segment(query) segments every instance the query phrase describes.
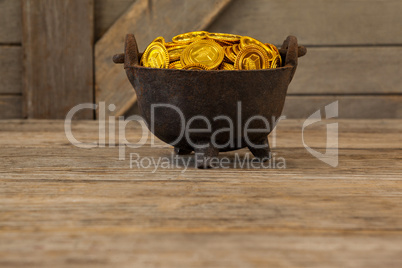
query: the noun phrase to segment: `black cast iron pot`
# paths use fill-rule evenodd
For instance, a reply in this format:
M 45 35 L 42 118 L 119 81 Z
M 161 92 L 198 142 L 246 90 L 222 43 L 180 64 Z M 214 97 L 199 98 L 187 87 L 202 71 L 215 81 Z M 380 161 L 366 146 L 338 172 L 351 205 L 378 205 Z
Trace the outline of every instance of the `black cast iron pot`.
M 216 70 L 208 71 L 147 68 L 139 65 L 140 56 L 134 35 L 127 35 L 124 54 L 115 55 L 113 59 L 115 63 L 124 64 L 124 68 L 129 79 L 137 94 L 139 109 L 149 128 L 159 139 L 174 146 L 176 153 L 181 155 L 189 154 L 193 151 L 198 154 L 197 159 L 202 159 L 196 163 L 199 168 L 211 167 L 210 162 L 212 158 L 217 156 L 220 151 L 228 151 L 248 147 L 255 157 L 264 160 L 270 159 L 270 150 L 267 137 L 273 129 L 282 112 L 288 87 L 296 71 L 298 58 L 306 54 L 306 49 L 302 46 L 298 47 L 297 38 L 290 35 L 284 42 L 280 50 L 283 63 L 283 67 L 274 69 L 254 70 Z

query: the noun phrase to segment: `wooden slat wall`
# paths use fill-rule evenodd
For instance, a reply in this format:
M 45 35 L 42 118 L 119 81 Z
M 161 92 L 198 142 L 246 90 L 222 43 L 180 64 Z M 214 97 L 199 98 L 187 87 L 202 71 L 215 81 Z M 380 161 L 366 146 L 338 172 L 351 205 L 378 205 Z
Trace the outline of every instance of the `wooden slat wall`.
M 310 47 L 306 56 L 299 59 L 299 66 L 294 79 L 289 89 L 289 94 L 344 94 L 348 95 L 353 94 L 397 94 L 402 92 L 402 78 L 400 69 L 402 50 L 402 46 L 385 47 L 381 46 L 353 47 Z
M 281 44 L 286 35 L 291 34 L 297 36 L 300 42 L 306 45 L 365 45 L 402 44 L 402 37 L 400 33 L 402 1 L 398 0 L 334 0 L 330 1 L 314 0 L 289 0 L 285 1 L 269 0 L 234 0 L 230 7 L 220 16 L 210 28 L 211 32 L 220 30 L 245 35 L 250 35 L 258 39 L 272 42 L 276 44 Z
M 95 40 L 99 40 L 103 35 L 113 24 L 121 15 L 125 13 L 130 6 L 136 1 L 134 0 L 95 0 Z
M 12 0 L 0 0 L 0 119 L 11 118 L 22 118 L 22 60 L 21 37 L 21 5 L 20 1 Z
M 254 0 L 250 1 L 234 0 L 232 4 L 222 13 L 208 30 L 230 32 L 253 36 L 279 45 L 288 34 L 296 35 L 301 43 L 309 48 L 308 54 L 299 60 L 299 68 L 289 90 L 290 97 L 287 101 L 285 113 L 290 117 L 302 117 L 318 107 L 308 105 L 321 105 L 338 97 L 340 98 L 340 115 L 350 118 L 372 117 L 376 109 L 375 117 L 401 117 L 396 107 L 400 107 L 402 88 L 399 63 L 402 59 L 402 37 L 399 30 L 402 20 L 399 12 L 402 8 L 402 2 L 398 0 L 342 0 L 326 1 L 314 0 L 296 1 Z M 11 112 L 10 108 L 12 105 L 22 106 L 22 88 L 21 17 L 21 2 L 17 0 L 0 0 L 0 69 L 0 103 L 10 102 L 0 107 L 0 118 L 22 118 L 22 112 Z M 99 39 L 108 29 L 136 0 L 95 0 L 95 40 Z M 21 107 L 15 107 L 14 111 L 21 111 Z M 347 102 L 349 108 L 343 107 Z
M 0 0 L 0 91 L 0 119 L 23 118 L 22 108 L 23 106 L 22 91 L 23 59 L 22 44 L 22 19 L 21 6 L 22 4 L 20 0 Z M 98 38 L 104 34 L 107 30 L 125 11 L 135 0 L 95 0 L 95 36 Z
M 297 0 L 280 1 L 270 0 L 255 0 L 249 1 L 235 0 L 209 29 L 209 31 L 234 33 L 251 36 L 261 40 L 279 45 L 290 34 L 297 36 L 300 44 L 308 46 L 308 54 L 299 60 L 299 67 L 289 89 L 284 114 L 289 117 L 303 118 L 332 101 L 339 100 L 339 116 L 346 118 L 361 118 L 402 117 L 402 77 L 400 73 L 400 62 L 402 62 L 402 37 L 400 33 L 402 1 L 398 0 L 336 0 L 332 1 L 310 0 L 301 1 Z
M 20 44 L 22 39 L 21 22 L 21 2 L 18 0 L 0 0 L 0 44 Z
M 25 113 L 28 118 L 49 119 L 64 119 L 69 111 L 76 105 L 84 103 L 92 103 L 94 99 L 93 94 L 93 44 L 94 0 L 71 0 L 66 2 L 57 0 L 22 0 L 23 28 L 24 74 L 24 85 Z M 93 111 L 86 109 L 75 115 L 81 119 L 93 119 Z
M 15 118 L 23 118 L 22 107 L 22 96 L 18 95 L 0 95 L 0 119 Z
M 22 65 L 22 59 L 23 59 L 21 46 L 16 46 L 0 45 L 0 94 L 16 94 L 20 95 L 22 91 L 22 74 L 23 70 Z

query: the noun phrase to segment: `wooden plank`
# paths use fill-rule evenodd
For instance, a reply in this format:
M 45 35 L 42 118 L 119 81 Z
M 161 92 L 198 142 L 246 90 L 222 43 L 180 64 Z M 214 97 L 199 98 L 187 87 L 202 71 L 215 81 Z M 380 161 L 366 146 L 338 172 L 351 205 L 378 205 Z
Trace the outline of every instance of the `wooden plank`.
M 317 268 L 326 267 L 375 268 L 382 267 L 397 268 L 401 266 L 400 234 L 336 234 L 324 232 L 316 234 L 272 232 L 226 233 L 137 233 L 128 229 L 117 228 L 109 232 L 103 229 L 91 232 L 73 231 L 60 233 L 43 231 L 25 233 L 23 238 L 24 244 L 21 244 L 21 234 L 13 232 L 0 234 L 1 241 L 0 252 L 7 252 L 0 262 L 3 267 L 26 267 L 28 263 L 35 267 L 121 267 L 164 267 L 168 268 L 187 267 L 201 268 L 208 267 L 302 267 Z M 21 250 L 28 254 L 21 259 Z
M 340 95 L 336 96 L 293 96 L 289 95 L 286 100 L 283 114 L 289 118 L 306 118 L 318 110 L 335 101 L 339 101 L 339 118 L 398 118 L 402 118 L 402 95 L 379 95 L 369 96 L 371 95 L 363 96 L 344 96 Z
M 360 179 L 355 177 L 339 179 L 338 184 L 334 178 L 309 180 L 290 175 L 287 179 L 275 175 L 263 181 L 264 172 L 260 172 L 260 178 L 255 178 L 242 174 L 243 178 L 235 177 L 228 179 L 225 173 L 224 178 L 217 180 L 208 175 L 203 178 L 194 178 L 186 173 L 170 179 L 152 179 L 111 181 L 107 179 L 72 181 L 55 174 L 54 179 L 37 180 L 34 173 L 30 179 L 28 173 L 24 179 L 0 179 L 3 186 L 0 190 L 0 207 L 7 216 L 2 219 L 1 226 L 3 231 L 14 232 L 53 232 L 62 231 L 69 232 L 79 230 L 86 232 L 101 230 L 107 233 L 121 229 L 133 233 L 193 233 L 268 232 L 282 229 L 284 233 L 302 232 L 336 232 L 360 233 L 365 230 L 378 234 L 395 233 L 402 236 L 399 223 L 402 219 L 402 205 L 398 202 L 402 201 L 402 184 L 400 180 L 382 180 Z M 26 189 L 23 198 L 17 194 L 22 189 Z M 20 165 L 20 159 L 15 164 Z
M 21 24 L 22 20 L 21 9 L 21 5 L 20 1 L 12 0 L 1 0 L 0 3 L 0 44 L 21 43 L 22 35 L 22 28 Z
M 33 180 L 54 180 L 56 175 L 69 180 L 83 180 L 87 181 L 100 180 L 127 180 L 131 181 L 152 180 L 169 180 L 177 177 L 191 179 L 204 179 L 240 181 L 245 177 L 254 180 L 262 181 L 266 178 L 290 176 L 295 179 L 303 179 L 306 175 L 310 179 L 346 179 L 350 177 L 351 170 L 359 174 L 359 179 L 372 180 L 395 180 L 401 177 L 402 163 L 396 158 L 401 152 L 402 145 L 401 128 L 401 120 L 348 120 L 334 119 L 323 123 L 339 123 L 339 166 L 335 169 L 323 163 L 308 153 L 302 142 L 302 134 L 307 145 L 315 150 L 325 152 L 327 133 L 326 125 L 315 124 L 302 131 L 303 120 L 286 120 L 280 122 L 274 144 L 273 135 L 270 135 L 272 148 L 276 159 L 282 158 L 286 159 L 286 169 L 244 169 L 237 164 L 236 168 L 223 171 L 219 169 L 200 174 L 194 167 L 194 162 L 190 162 L 190 166 L 186 171 L 180 164 L 154 172 L 155 163 L 146 168 L 130 168 L 130 153 L 138 153 L 141 157 L 158 160 L 159 157 L 172 157 L 173 148 L 157 140 L 153 146 L 149 136 L 146 144 L 138 149 L 125 148 L 126 161 L 118 161 L 120 148 L 110 143 L 101 143 L 102 148 L 82 149 L 74 147 L 66 138 L 63 121 L 50 122 L 34 121 L 4 121 L 0 127 L 0 157 L 6 160 L 1 167 L 8 172 L 1 173 L 2 178 L 23 179 L 28 173 Z M 88 145 L 99 141 L 99 126 L 97 121 L 85 121 L 74 124 L 72 132 L 76 139 Z M 128 140 L 134 143 L 140 140 L 142 129 L 134 124 L 130 124 L 125 133 Z M 227 158 L 234 167 L 236 161 L 235 154 L 242 158 L 249 154 L 247 148 L 239 151 L 223 153 L 219 156 Z M 194 161 L 190 158 L 184 157 L 185 161 Z M 18 153 L 21 149 L 24 153 L 22 155 Z M 109 141 L 108 135 L 105 141 Z
M 134 91 L 125 74 L 121 65 L 115 65 L 111 59 L 113 55 L 122 52 L 124 45 L 125 35 L 129 33 L 134 33 L 136 37 L 140 50 L 143 51 L 148 43 L 158 36 L 162 36 L 168 39 L 172 38 L 174 35 L 189 31 L 205 29 L 228 4 L 232 0 L 205 0 L 201 6 L 198 1 L 187 1 L 173 0 L 165 1 L 159 0 L 155 1 L 141 0 L 137 0 L 130 8 L 110 29 L 96 44 L 95 53 L 96 91 L 96 102 L 106 102 L 106 105 L 115 104 L 117 108 L 114 112 L 108 111 L 107 116 L 112 115 L 120 116 L 124 114 L 132 105 L 137 100 Z
M 399 139 L 402 120 L 338 120 L 344 134 L 371 135 L 367 140 L 349 141 L 360 143 L 359 149 L 340 148 L 339 167 L 333 168 L 319 163 L 301 145 L 274 149 L 278 156 L 283 156 L 287 162 L 287 169 L 223 169 L 199 170 L 192 168 L 183 173 L 180 168 L 158 170 L 152 174 L 153 163 L 149 169 L 130 169 L 128 161 L 117 161 L 119 147 L 82 149 L 70 145 L 66 140 L 62 120 L 54 121 L 7 120 L 0 123 L 0 227 L 0 266 L 78 267 L 142 267 L 146 266 L 183 267 L 375 267 L 400 267 L 402 250 L 400 243 L 402 236 L 400 225 L 402 219 L 401 148 L 381 148 L 377 146 L 379 135 L 388 133 Z M 98 121 L 74 122 L 74 132 L 91 142 L 98 132 Z M 128 151 L 146 157 L 169 157 L 170 148 L 158 149 L 145 146 Z M 282 135 L 287 140 L 296 140 L 295 132 L 304 120 L 284 120 Z M 130 129 L 130 137 L 140 137 L 139 127 Z M 29 132 L 31 136 L 30 143 L 20 135 Z M 324 128 L 318 131 L 316 135 L 327 136 Z M 39 142 L 46 135 L 47 143 Z M 236 152 L 227 152 L 223 156 L 232 155 Z M 66 141 L 59 145 L 62 135 Z
M 216 32 L 225 32 L 251 36 L 266 42 L 281 44 L 288 34 L 297 36 L 301 44 L 310 45 L 339 45 L 362 44 L 402 44 L 402 39 L 398 25 L 402 25 L 402 18 L 399 13 L 402 8 L 402 2 L 398 0 L 336 0 L 329 2 L 317 0 L 307 0 L 303 1 L 295 0 L 282 1 L 268 0 L 260 0 L 246 1 L 236 0 L 214 23 L 208 30 Z
M 0 94 L 22 94 L 22 80 L 23 70 L 22 63 L 23 57 L 22 52 L 22 48 L 18 46 L 0 46 Z
M 0 95 L 0 119 L 12 119 L 23 118 L 22 109 L 22 96 L 14 95 Z
M 219 168 L 203 173 L 196 168 L 194 154 L 174 159 L 173 148 L 152 148 L 149 144 L 135 149 L 125 148 L 125 160 L 119 160 L 119 148 L 110 146 L 103 148 L 81 148 L 70 146 L 56 146 L 52 148 L 45 146 L 33 146 L 22 142 L 25 146 L 12 146 L 2 145 L 0 155 L 4 161 L 1 166 L 2 170 L 1 178 L 13 180 L 25 180 L 28 174 L 31 181 L 68 181 L 75 182 L 84 181 L 89 182 L 104 181 L 128 181 L 132 182 L 153 181 L 161 182 L 179 180 L 207 180 L 226 181 L 234 184 L 239 183 L 245 178 L 262 184 L 266 178 L 281 180 L 287 179 L 292 180 L 347 180 L 351 178 L 352 174 L 356 174 L 356 178 L 366 182 L 373 181 L 402 181 L 401 174 L 402 165 L 398 157 L 402 152 L 401 148 L 393 149 L 384 148 L 367 149 L 363 148 L 355 149 L 339 149 L 339 165 L 335 168 L 328 165 L 313 156 L 304 148 L 296 147 L 283 148 L 277 147 L 271 149 L 276 159 L 255 168 L 249 162 L 254 158 L 247 149 L 219 154 L 219 159 L 224 159 L 225 168 Z M 316 143 L 306 142 L 308 146 L 321 153 L 325 153 L 326 147 L 315 147 Z M 327 134 L 324 129 L 319 135 L 324 138 Z M 165 161 L 164 166 L 158 165 L 158 161 Z M 295 135 L 293 139 L 301 139 L 301 135 Z M 66 138 L 64 143 L 70 143 Z M 367 140 L 371 142 L 376 142 L 372 139 Z M 277 162 L 281 162 L 280 167 Z
M 136 0 L 95 0 L 95 40 L 99 40 L 103 35 L 113 24 Z
M 322 134 L 326 132 L 326 124 L 338 123 L 339 127 L 339 148 L 348 149 L 362 149 L 366 148 L 377 149 L 402 149 L 402 136 L 398 134 L 402 132 L 402 121 L 399 119 L 359 119 L 358 123 L 353 119 L 336 119 L 323 120 L 322 124 L 316 123 L 304 130 L 304 135 L 307 144 L 311 147 L 325 147 L 327 136 Z M 52 120 L 31 120 L 27 121 L 15 120 L 7 120 L 0 123 L 0 146 L 25 147 L 48 147 L 50 138 L 52 138 L 52 148 L 71 146 L 68 141 L 64 132 L 64 122 Z M 276 129 L 276 133 L 275 144 L 273 134 L 268 137 L 271 139 L 271 146 L 279 148 L 296 148 L 303 147 L 302 138 L 302 126 L 306 119 L 282 119 Z M 98 121 L 73 121 L 72 131 L 76 139 L 84 143 L 90 144 L 95 141 L 99 141 L 99 129 L 100 125 Z M 142 131 L 141 126 L 142 125 L 131 123 L 127 125 L 125 133 L 126 139 L 133 142 L 141 140 Z M 100 144 L 110 147 L 109 138 L 117 144 L 119 138 L 117 134 L 118 124 L 116 121 L 115 132 L 109 133 L 110 129 L 105 127 L 105 143 Z M 166 144 L 156 138 L 155 144 L 161 146 Z M 148 140 L 146 145 L 150 146 L 151 135 L 147 130 Z M 376 126 L 377 130 L 366 131 L 369 126 Z M 114 133 L 114 139 L 110 138 Z M 7 137 L 13 137 L 12 141 Z
M 25 100 L 25 115 L 29 118 L 64 118 L 71 108 L 82 103 L 93 102 L 93 9 L 94 5 L 93 0 L 73 0 L 69 1 L 47 0 L 23 0 L 23 11 L 24 21 L 23 25 L 25 80 L 24 92 Z M 87 119 L 93 118 L 93 111 L 87 109 L 78 114 L 76 118 Z
M 304 57 L 299 59 L 299 64 L 298 69 L 288 91 L 291 94 L 380 94 L 402 94 L 402 77 L 400 74 L 400 63 L 402 60 L 402 47 L 332 47 L 314 48 L 308 48 L 308 54 Z

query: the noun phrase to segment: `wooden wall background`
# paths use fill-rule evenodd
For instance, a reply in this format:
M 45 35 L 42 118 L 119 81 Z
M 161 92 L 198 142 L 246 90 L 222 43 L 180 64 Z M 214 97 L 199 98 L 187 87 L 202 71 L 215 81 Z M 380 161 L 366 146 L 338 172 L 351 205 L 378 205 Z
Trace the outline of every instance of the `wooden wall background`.
M 24 83 L 24 68 L 29 60 L 44 73 L 50 72 L 40 65 L 41 61 L 24 58 L 28 49 L 22 46 L 29 43 L 27 29 L 29 14 L 45 11 L 39 7 L 35 10 L 28 0 L 0 0 L 0 119 L 11 118 L 36 118 L 35 113 L 26 112 L 27 102 L 34 101 L 33 110 L 40 109 L 41 101 L 53 101 L 56 105 L 72 95 L 95 101 L 108 100 L 116 100 L 119 114 L 125 113 L 135 101 L 134 92 L 121 91 L 117 88 L 110 88 L 109 79 L 101 79 L 109 72 L 111 54 L 122 51 L 124 37 L 127 32 L 134 32 L 139 40 L 140 50 L 144 50 L 149 39 L 161 34 L 169 38 L 187 29 L 204 28 L 211 31 L 236 33 L 250 36 L 279 45 L 288 34 L 298 36 L 299 43 L 308 47 L 308 54 L 299 60 L 299 68 L 289 90 L 284 112 L 286 116 L 295 118 L 306 117 L 319 108 L 335 100 L 339 100 L 339 116 L 345 118 L 402 118 L 402 79 L 401 73 L 402 51 L 402 36 L 400 32 L 402 17 L 399 13 L 402 8 L 402 0 L 336 0 L 332 1 L 310 0 L 290 0 L 286 1 L 270 0 L 217 0 L 208 6 L 211 1 L 163 0 L 69 0 L 70 8 L 79 9 L 80 5 L 86 5 L 86 9 L 93 10 L 93 16 L 89 15 L 84 24 L 94 30 L 87 42 L 92 42 L 94 61 L 94 70 L 88 70 L 87 75 L 102 74 L 83 85 L 73 94 L 61 94 L 61 98 L 49 99 L 41 96 L 27 99 L 27 88 Z M 114 78 L 121 88 L 128 88 L 120 75 Z M 184 5 L 191 11 L 184 14 L 179 7 Z M 79 28 L 81 21 L 70 21 Z M 127 99 L 131 99 L 129 106 L 122 103 Z M 57 31 L 60 36 L 72 33 Z M 88 58 L 92 67 L 92 54 Z M 76 85 L 69 80 L 65 84 Z M 203 14 L 212 14 L 204 19 Z M 58 89 L 68 91 L 67 87 Z M 70 14 L 64 14 L 67 20 Z M 58 17 L 53 16 L 52 17 L 56 22 Z M 56 0 L 39 0 L 51 2 Z M 90 114 L 86 118 L 94 116 Z

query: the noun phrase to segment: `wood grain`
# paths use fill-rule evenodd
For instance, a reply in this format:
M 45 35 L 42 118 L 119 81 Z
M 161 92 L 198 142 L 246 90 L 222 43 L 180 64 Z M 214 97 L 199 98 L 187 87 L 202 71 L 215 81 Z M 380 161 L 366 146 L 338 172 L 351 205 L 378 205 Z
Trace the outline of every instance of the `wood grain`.
M 385 266 L 392 268 L 401 266 L 400 255 L 400 235 L 388 234 L 342 234 L 320 233 L 316 234 L 300 233 L 272 233 L 268 232 L 230 233 L 137 233 L 120 229 L 119 232 L 107 232 L 102 230 L 91 232 L 46 233 L 48 232 L 28 233 L 24 236 L 25 243 L 23 248 L 32 253 L 26 255 L 22 260 L 19 249 L 21 245 L 17 242 L 21 235 L 17 233 L 1 234 L 4 242 L 0 246 L 0 250 L 7 253 L 0 262 L 3 267 L 24 267 L 28 265 L 46 267 L 162 267 L 172 268 L 183 267 L 279 267 L 307 267 L 311 268 L 332 267 L 352 267 L 376 268 Z
M 18 46 L 0 46 L 0 94 L 22 94 L 22 78 L 23 68 L 22 63 L 23 57 L 22 48 Z
M 402 118 L 402 95 L 385 95 L 349 96 L 347 95 L 319 96 L 310 95 L 306 96 L 291 96 L 291 95 L 286 98 L 283 114 L 289 118 L 306 118 L 318 110 L 335 101 L 339 101 L 338 105 L 339 109 L 338 114 L 339 118 L 378 118 Z
M 95 0 L 95 40 L 99 40 L 103 35 L 124 12 L 126 12 L 130 5 L 136 1 L 134 0 Z
M 402 232 L 400 227 L 402 210 L 401 120 L 329 120 L 340 124 L 339 167 L 329 167 L 309 154 L 299 141 L 303 120 L 284 120 L 279 124 L 278 135 L 282 145 L 274 149 L 276 156 L 286 159 L 286 169 L 223 169 L 199 170 L 191 168 L 184 172 L 181 167 L 153 171 L 154 166 L 142 169 L 130 168 L 129 159 L 117 161 L 119 147 L 85 149 L 74 147 L 65 137 L 63 121 L 41 120 L 6 120 L 0 122 L 0 233 L 0 267 L 42 267 L 233 267 L 398 267 L 402 266 Z M 85 142 L 92 142 L 98 136 L 98 121 L 74 121 L 72 128 L 77 138 Z M 170 155 L 172 148 L 151 148 L 149 144 L 137 149 L 127 149 L 127 153 L 139 153 L 142 158 L 149 157 L 156 158 Z M 324 125 L 312 128 L 309 133 L 316 146 L 320 146 L 317 137 L 326 137 Z M 141 136 L 139 125 L 129 125 L 127 137 L 134 140 Z M 220 156 L 230 158 L 236 152 L 228 152 Z M 248 152 L 240 149 L 239 154 L 244 155 Z
M 305 129 L 304 133 L 307 145 L 316 148 L 325 147 L 326 143 L 326 135 L 322 135 L 326 132 L 327 123 L 339 123 L 339 148 L 350 149 L 365 149 L 369 143 L 371 149 L 402 149 L 402 136 L 398 135 L 402 130 L 402 124 L 399 124 L 400 119 L 359 119 L 357 124 L 355 119 L 328 119 L 310 126 Z M 49 144 L 48 139 L 52 136 L 52 147 L 62 147 L 68 145 L 64 131 L 64 126 L 61 122 L 52 120 L 29 120 L 29 123 L 18 120 L 3 120 L 0 125 L 0 146 L 23 147 L 47 147 Z M 305 119 L 282 119 L 276 129 L 275 147 L 282 148 L 298 148 L 303 147 L 301 136 L 302 134 L 302 127 Z M 73 121 L 72 130 L 73 134 L 78 141 L 88 144 L 99 141 L 99 128 L 103 122 L 82 120 L 83 121 Z M 140 140 L 142 131 L 140 123 L 129 123 L 126 128 L 125 135 L 128 141 L 134 142 Z M 106 124 L 105 131 L 105 142 L 99 143 L 107 147 L 111 145 L 109 141 L 112 134 L 109 135 L 110 128 Z M 116 121 L 113 141 L 117 144 L 119 137 L 117 132 L 118 124 Z M 157 139 L 156 139 L 155 145 L 161 146 L 165 144 Z M 271 139 L 271 145 L 274 146 L 274 139 L 273 134 L 268 137 Z M 372 126 L 370 132 L 366 132 L 367 127 Z M 147 130 L 147 135 L 151 138 L 151 134 Z M 13 136 L 13 141 L 7 138 Z M 151 145 L 150 140 L 148 140 L 147 145 Z M 35 139 L 31 139 L 34 132 Z M 152 153 L 152 148 L 148 151 Z
M 94 5 L 93 0 L 72 0 L 67 2 L 54 0 L 23 0 L 23 11 L 24 21 L 23 25 L 24 45 L 24 57 L 25 75 L 24 79 L 25 115 L 29 118 L 64 118 L 71 108 L 82 103 L 93 102 L 93 9 Z M 87 119 L 93 118 L 93 111 L 86 110 L 79 114 L 78 118 Z
M 314 48 L 308 48 L 307 55 L 299 59 L 299 65 L 295 76 L 291 84 L 289 91 L 290 94 L 343 94 L 347 95 L 352 94 L 402 94 L 402 77 L 400 74 L 400 63 L 402 60 L 402 47 L 332 47 Z
M 96 96 L 96 102 L 105 101 L 106 105 L 115 104 L 117 108 L 114 112 L 108 112 L 107 116 L 112 115 L 121 116 L 133 105 L 136 100 L 135 93 L 124 72 L 121 65 L 115 65 L 112 61 L 112 56 L 123 51 L 125 36 L 129 33 L 134 33 L 136 37 L 140 50 L 143 51 L 150 42 L 158 36 L 162 36 L 169 39 L 178 34 L 189 31 L 205 29 L 228 4 L 232 0 L 211 0 L 203 1 L 202 5 L 197 1 L 182 1 L 176 0 L 160 1 L 137 0 L 129 9 L 109 30 L 97 43 L 95 48 Z
M 14 0 L 1 0 L 0 3 L 0 43 L 7 44 L 21 43 L 22 33 L 22 27 L 21 2 Z
M 0 95 L 0 119 L 18 119 L 23 118 L 22 109 L 22 96 L 18 95 Z
M 362 45 L 373 44 L 402 44 L 402 37 L 397 25 L 401 25 L 402 21 L 400 14 L 402 7 L 402 2 L 398 0 L 337 0 L 329 2 L 314 0 L 299 1 L 295 0 L 284 1 L 266 0 L 257 0 L 249 1 L 235 0 L 231 6 L 216 20 L 209 30 L 215 32 L 227 32 L 251 36 L 266 42 L 281 44 L 284 38 L 290 34 L 297 36 L 301 44 L 308 45 L 345 45 L 358 44 Z

